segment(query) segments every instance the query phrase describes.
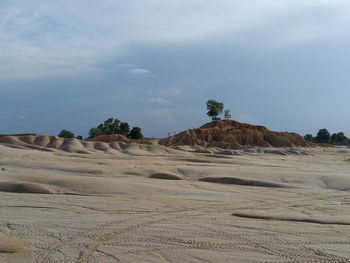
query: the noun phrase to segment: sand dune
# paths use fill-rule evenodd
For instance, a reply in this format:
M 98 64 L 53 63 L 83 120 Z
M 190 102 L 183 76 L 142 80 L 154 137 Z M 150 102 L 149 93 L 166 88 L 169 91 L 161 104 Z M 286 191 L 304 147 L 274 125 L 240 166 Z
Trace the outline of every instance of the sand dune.
M 6 253 L 13 253 L 24 252 L 28 251 L 28 248 L 20 241 L 0 233 L 0 254 L 1 252 Z
M 8 182 L 2 182 L 4 183 L 0 183 L 0 191 L 10 192 L 19 193 L 28 193 L 47 194 L 53 194 L 57 192 L 53 187 L 47 186 L 42 184 L 32 183 L 24 183 L 14 182 L 16 183 Z

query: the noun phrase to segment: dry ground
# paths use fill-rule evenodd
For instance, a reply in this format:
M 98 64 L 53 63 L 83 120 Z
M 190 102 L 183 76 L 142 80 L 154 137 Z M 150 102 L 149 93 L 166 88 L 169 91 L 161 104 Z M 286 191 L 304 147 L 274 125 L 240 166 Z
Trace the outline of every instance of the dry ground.
M 154 146 L 141 150 L 136 146 L 125 147 L 119 151 L 105 153 L 101 150 L 83 154 L 75 151 L 50 149 L 45 151 L 7 143 L 0 146 L 0 262 L 214 262 L 350 262 L 350 151 L 346 149 L 304 149 L 285 155 L 279 150 L 252 149 L 220 154 L 201 149 L 184 148 L 177 150 Z M 158 179 L 163 177 L 176 180 Z

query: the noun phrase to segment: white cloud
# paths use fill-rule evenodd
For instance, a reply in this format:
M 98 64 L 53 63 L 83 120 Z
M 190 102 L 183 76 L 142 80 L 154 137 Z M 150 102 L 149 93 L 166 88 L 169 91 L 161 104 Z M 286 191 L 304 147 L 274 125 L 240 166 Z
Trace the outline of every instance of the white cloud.
M 72 74 L 99 70 L 98 64 L 116 57 L 124 52 L 130 45 L 175 44 L 202 43 L 216 39 L 242 39 L 245 33 L 258 32 L 269 37 L 262 40 L 268 45 L 277 44 L 281 46 L 296 45 L 325 38 L 348 37 L 350 25 L 348 18 L 350 13 L 350 2 L 346 0 L 307 0 L 303 1 L 287 0 L 239 0 L 235 1 L 219 0 L 214 2 L 209 0 L 180 0 L 174 1 L 152 0 L 117 1 L 103 0 L 99 1 L 81 0 L 41 1 L 39 6 L 37 0 L 2 0 L 0 4 L 0 79 L 9 78 L 33 78 L 51 75 Z M 135 71 L 142 75 L 147 72 Z M 288 17 L 291 22 L 285 21 Z
M 163 98 L 157 97 L 158 98 L 153 98 L 153 97 L 149 99 L 149 102 L 156 103 L 165 104 L 169 104 L 169 101 Z
M 130 74 L 139 75 L 149 74 L 152 73 L 151 71 L 146 69 L 140 68 L 133 68 L 128 71 Z

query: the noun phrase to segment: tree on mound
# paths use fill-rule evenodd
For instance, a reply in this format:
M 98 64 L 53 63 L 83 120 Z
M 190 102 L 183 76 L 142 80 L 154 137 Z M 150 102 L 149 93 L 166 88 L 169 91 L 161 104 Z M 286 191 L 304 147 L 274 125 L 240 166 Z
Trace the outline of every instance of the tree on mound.
M 73 138 L 75 137 L 74 133 L 71 132 L 67 130 L 63 129 L 58 135 L 58 137 L 65 138 Z
M 208 110 L 207 115 L 212 118 L 213 121 L 218 120 L 219 120 L 218 115 L 222 114 L 223 108 L 224 108 L 224 104 L 221 102 L 220 102 L 213 100 L 209 100 L 206 102 L 207 110 Z
M 128 135 L 129 138 L 134 139 L 141 139 L 143 138 L 143 134 L 141 132 L 141 128 L 137 127 L 133 127 L 129 134 Z
M 226 109 L 225 111 L 224 109 L 224 119 L 226 120 L 230 120 L 232 116 L 231 117 L 230 110 Z
M 91 128 L 89 131 L 89 138 L 99 137 L 97 136 L 105 135 L 120 134 L 127 137 L 132 138 L 131 136 L 135 137 L 137 139 L 143 138 L 143 136 L 141 132 L 141 128 L 137 127 L 133 127 L 133 128 L 130 132 L 130 127 L 128 123 L 126 122 L 121 122 L 120 120 L 112 118 L 109 118 L 102 123 L 100 124 L 96 127 Z

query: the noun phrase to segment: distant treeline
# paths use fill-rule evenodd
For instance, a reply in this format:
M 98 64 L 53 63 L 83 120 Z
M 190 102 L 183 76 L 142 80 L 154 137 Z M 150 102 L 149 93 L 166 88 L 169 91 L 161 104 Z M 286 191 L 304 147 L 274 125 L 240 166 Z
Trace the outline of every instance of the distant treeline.
M 337 145 L 350 145 L 350 139 L 342 132 L 330 134 L 328 130 L 324 128 L 325 129 L 320 129 L 315 137 L 311 134 L 306 134 L 304 137 L 305 140 L 315 143 L 319 143 Z
M 107 120 L 100 124 L 96 127 L 91 128 L 88 133 L 90 135 L 87 139 L 103 135 L 120 134 L 125 136 L 131 139 L 142 139 L 143 135 L 141 131 L 141 128 L 137 127 L 133 127 L 130 131 L 130 125 L 126 122 L 121 122 L 120 120 L 112 118 L 107 119 Z M 83 137 L 79 135 L 80 136 L 75 136 L 71 131 L 67 130 L 62 130 L 58 135 L 59 137 L 66 138 L 76 138 L 82 140 L 83 140 Z

